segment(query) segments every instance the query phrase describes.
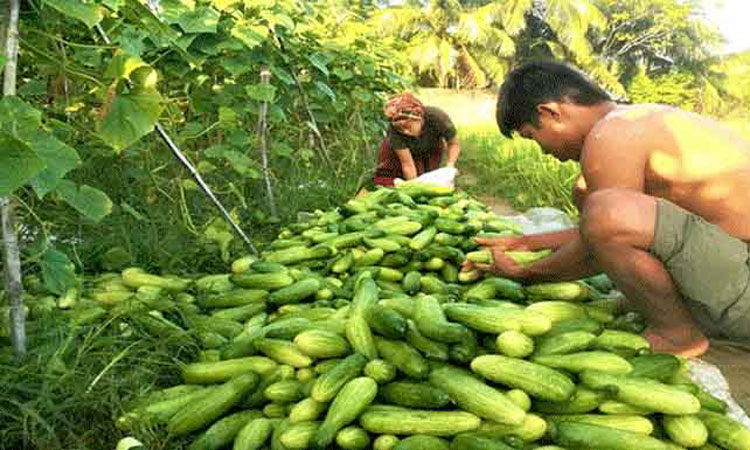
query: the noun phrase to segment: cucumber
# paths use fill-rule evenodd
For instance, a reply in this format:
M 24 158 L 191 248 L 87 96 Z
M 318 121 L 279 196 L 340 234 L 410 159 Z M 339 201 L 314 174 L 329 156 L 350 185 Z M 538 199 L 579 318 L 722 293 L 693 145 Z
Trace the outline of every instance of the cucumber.
M 533 397 L 553 401 L 564 401 L 570 398 L 575 390 L 575 386 L 569 378 L 554 369 L 528 361 L 497 355 L 484 355 L 476 358 L 471 362 L 471 369 L 489 380 L 524 390 Z
M 360 354 L 355 353 L 338 362 L 334 367 L 317 378 L 312 388 L 310 396 L 317 402 L 324 403 L 331 401 L 346 383 L 360 374 L 367 363 L 367 358 Z
M 462 411 L 437 411 L 410 409 L 397 407 L 384 408 L 380 407 L 370 407 L 362 413 L 359 419 L 360 426 L 371 433 L 382 434 L 404 435 L 425 434 L 435 436 L 450 436 L 478 429 L 481 422 L 480 418 L 472 414 Z
M 432 371 L 430 375 L 430 382 L 445 391 L 459 407 L 478 416 L 495 422 L 516 425 L 520 425 L 526 415 L 524 411 L 510 400 L 501 392 L 486 384 L 466 371 L 448 366 L 445 366 Z
M 651 411 L 674 415 L 695 414 L 700 410 L 700 402 L 695 396 L 678 388 L 661 383 L 655 380 L 643 378 L 630 378 L 626 376 L 609 374 L 604 372 L 587 370 L 580 373 L 580 381 L 587 387 L 594 389 L 607 389 L 616 388 L 614 398 L 622 402 Z
M 426 383 L 422 383 L 398 381 L 389 383 L 383 386 L 380 391 L 380 395 L 386 403 L 395 405 L 420 409 L 439 409 L 444 407 L 450 403 L 451 399 L 449 395 L 444 391 L 436 387 Z
M 233 442 L 238 434 L 247 424 L 256 419 L 261 418 L 263 412 L 256 410 L 250 410 L 246 411 L 241 411 L 222 418 L 213 424 L 196 439 L 191 444 L 187 450 L 219 450 L 224 447 Z
M 251 372 L 233 378 L 211 392 L 199 402 L 192 403 L 186 406 L 171 418 L 167 424 L 167 429 L 172 436 L 180 436 L 199 429 L 213 422 L 237 403 L 246 394 L 252 391 L 258 384 L 259 376 Z
M 554 442 L 563 447 L 574 449 L 637 450 L 669 450 L 667 444 L 655 438 L 639 433 L 620 430 L 604 426 L 575 422 L 559 422 L 555 428 Z
M 376 396 L 378 390 L 377 383 L 369 377 L 360 377 L 352 380 L 342 387 L 331 404 L 326 415 L 325 419 L 317 431 L 313 442 L 317 448 L 325 448 L 332 443 L 336 435 L 340 429 L 354 421 L 370 404 Z

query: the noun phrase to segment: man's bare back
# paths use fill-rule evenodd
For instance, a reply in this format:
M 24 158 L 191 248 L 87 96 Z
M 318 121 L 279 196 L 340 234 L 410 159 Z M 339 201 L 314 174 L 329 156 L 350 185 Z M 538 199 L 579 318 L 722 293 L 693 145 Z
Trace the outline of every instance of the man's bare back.
M 641 186 L 629 186 L 650 195 L 666 199 L 721 227 L 729 234 L 745 241 L 750 241 L 750 143 L 724 125 L 699 115 L 660 105 L 618 106 L 597 123 L 586 140 L 581 158 L 583 174 L 589 187 L 594 187 L 588 178 L 617 177 L 616 171 L 631 170 L 632 176 L 641 178 Z M 592 142 L 599 142 L 597 151 L 586 151 Z M 623 158 L 635 163 L 631 165 L 617 164 Z

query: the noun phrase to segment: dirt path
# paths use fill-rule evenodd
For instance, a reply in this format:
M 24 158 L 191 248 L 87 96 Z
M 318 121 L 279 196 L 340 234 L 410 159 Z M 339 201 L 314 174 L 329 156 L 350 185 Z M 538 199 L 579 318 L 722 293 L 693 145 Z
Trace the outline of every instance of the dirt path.
M 724 376 L 729 385 L 732 396 L 737 403 L 744 409 L 746 413 L 750 414 L 750 347 L 744 346 L 744 348 L 723 342 L 716 341 L 712 343 L 710 348 L 707 354 L 700 358 L 704 361 L 717 366 Z

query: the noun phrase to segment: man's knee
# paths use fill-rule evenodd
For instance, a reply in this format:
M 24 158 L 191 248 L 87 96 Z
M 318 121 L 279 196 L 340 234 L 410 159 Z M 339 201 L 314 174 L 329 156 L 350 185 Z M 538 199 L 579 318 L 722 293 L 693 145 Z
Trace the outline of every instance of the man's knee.
M 653 233 L 653 223 L 655 215 L 655 200 L 647 195 L 633 190 L 613 188 L 593 192 L 588 195 L 582 212 L 580 230 L 585 243 L 589 246 L 610 243 L 628 243 L 638 246 L 648 245 Z

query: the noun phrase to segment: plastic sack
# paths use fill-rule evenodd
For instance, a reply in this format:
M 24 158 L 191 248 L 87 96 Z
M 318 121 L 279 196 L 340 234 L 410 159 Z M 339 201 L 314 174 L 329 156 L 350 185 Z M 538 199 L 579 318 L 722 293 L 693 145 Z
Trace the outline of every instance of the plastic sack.
M 504 216 L 502 217 L 514 221 L 520 225 L 524 235 L 535 234 L 559 231 L 576 227 L 576 223 L 564 212 L 558 209 L 550 207 L 536 207 L 529 209 L 522 214 L 516 215 Z
M 454 187 L 454 182 L 458 171 L 455 168 L 445 167 L 443 168 L 437 169 L 423 174 L 416 178 L 415 181 L 424 182 L 446 187 Z M 394 181 L 394 185 L 397 185 L 405 181 L 397 177 Z

